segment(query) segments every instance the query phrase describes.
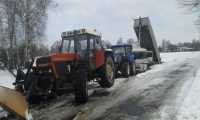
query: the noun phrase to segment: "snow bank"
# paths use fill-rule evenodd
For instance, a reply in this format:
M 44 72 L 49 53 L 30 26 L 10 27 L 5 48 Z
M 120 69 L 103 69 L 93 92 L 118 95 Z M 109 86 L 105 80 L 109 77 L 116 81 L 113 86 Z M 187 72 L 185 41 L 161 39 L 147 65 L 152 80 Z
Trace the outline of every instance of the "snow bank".
M 0 71 L 0 86 L 2 86 L 10 88 L 14 88 L 15 87 L 11 84 L 14 82 L 15 78 L 6 70 L 5 71 L 1 70 Z
M 184 87 L 186 88 L 183 88 L 182 92 L 186 92 L 184 91 L 187 90 L 187 93 L 182 104 L 180 108 L 177 117 L 178 115 L 177 120 L 195 120 L 200 119 L 200 101 L 199 103 L 200 97 L 200 69 L 199 69 L 192 82 L 193 83 L 191 83 L 187 86 Z
M 174 62 L 178 61 L 176 62 L 181 61 L 189 59 L 192 59 L 200 55 L 200 52 L 172 52 L 170 53 L 161 53 L 161 58 L 164 63 Z
M 161 70 L 162 68 L 167 70 L 166 68 L 172 67 L 172 68 L 176 67 L 176 64 L 186 63 L 194 67 L 189 71 L 188 71 L 187 75 L 183 75 L 185 80 L 185 82 L 182 87 L 181 85 L 180 88 L 180 92 L 179 90 L 175 90 L 172 92 L 178 92 L 171 98 L 167 98 L 165 105 L 158 111 L 159 117 L 155 119 L 155 118 L 152 120 L 167 120 L 171 119 L 182 120 L 200 120 L 200 105 L 199 101 L 200 97 L 200 64 L 198 64 L 200 59 L 200 52 L 181 52 L 177 53 L 163 53 L 161 54 L 162 60 L 164 63 L 159 67 L 154 66 L 153 68 L 157 68 L 152 70 L 153 71 L 157 70 L 158 72 L 160 67 Z M 179 89 L 179 87 L 176 88 Z

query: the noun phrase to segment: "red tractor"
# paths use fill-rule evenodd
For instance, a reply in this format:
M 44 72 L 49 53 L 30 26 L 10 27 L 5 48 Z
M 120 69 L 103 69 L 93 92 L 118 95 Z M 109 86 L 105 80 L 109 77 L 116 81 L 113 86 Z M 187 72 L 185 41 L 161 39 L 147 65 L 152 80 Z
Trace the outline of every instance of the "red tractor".
M 113 86 L 115 78 L 115 68 L 113 60 L 113 55 L 112 50 L 107 50 L 103 48 L 101 39 L 101 35 L 96 32 L 96 30 L 81 29 L 62 33 L 62 43 L 60 48 L 59 53 L 53 54 L 43 57 L 39 57 L 32 62 L 26 74 L 23 75 L 22 71 L 18 70 L 18 73 L 16 81 L 14 84 L 16 88 L 25 94 L 29 103 L 32 103 L 42 97 L 42 98 L 47 97 L 53 94 L 55 95 L 64 89 L 71 87 L 73 88 L 75 96 L 75 101 L 80 104 L 87 102 L 88 98 L 88 81 L 95 79 L 100 85 L 101 87 L 105 88 L 109 88 Z

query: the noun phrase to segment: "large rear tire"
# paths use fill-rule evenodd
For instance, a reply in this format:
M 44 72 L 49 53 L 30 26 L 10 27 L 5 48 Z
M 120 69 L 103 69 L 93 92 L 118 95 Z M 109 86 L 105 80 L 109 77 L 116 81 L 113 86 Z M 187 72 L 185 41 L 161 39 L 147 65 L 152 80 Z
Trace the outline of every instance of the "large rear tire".
M 101 87 L 105 88 L 109 88 L 113 86 L 115 81 L 115 71 L 114 62 L 111 56 L 107 56 L 105 60 L 105 63 L 102 70 L 101 71 L 100 76 L 101 74 L 101 79 L 99 83 Z
M 77 76 L 76 81 L 74 87 L 75 96 L 75 100 L 77 104 L 85 104 L 88 100 L 88 76 L 86 71 L 84 70 L 79 70 L 77 75 L 75 76 Z

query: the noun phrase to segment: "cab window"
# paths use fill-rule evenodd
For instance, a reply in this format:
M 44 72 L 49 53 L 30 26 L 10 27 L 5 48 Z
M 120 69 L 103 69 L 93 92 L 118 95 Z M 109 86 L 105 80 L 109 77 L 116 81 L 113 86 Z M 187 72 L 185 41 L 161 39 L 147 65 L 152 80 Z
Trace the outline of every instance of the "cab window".
M 97 50 L 100 50 L 101 48 L 101 44 L 99 39 L 96 39 L 95 42 L 96 44 L 95 45 Z

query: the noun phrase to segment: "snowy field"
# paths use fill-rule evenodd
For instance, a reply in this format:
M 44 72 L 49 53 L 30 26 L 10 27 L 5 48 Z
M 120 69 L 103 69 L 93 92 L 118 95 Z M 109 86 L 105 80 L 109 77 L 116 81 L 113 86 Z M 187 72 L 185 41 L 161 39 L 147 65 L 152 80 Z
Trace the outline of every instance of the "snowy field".
M 175 68 L 177 64 L 181 64 L 184 63 L 189 64 L 193 64 L 193 68 L 190 68 L 187 74 L 190 72 L 192 73 L 188 75 L 183 75 L 186 80 L 182 85 L 176 94 L 171 97 L 167 98 L 165 105 L 164 105 L 160 108 L 156 114 L 158 115 L 159 113 L 159 117 L 156 119 L 155 115 L 152 119 L 161 120 L 199 120 L 200 118 L 200 105 L 199 101 L 200 97 L 200 62 L 199 64 L 200 56 L 200 52 L 185 52 L 181 53 L 165 53 L 161 54 L 162 60 L 165 63 L 160 66 L 163 66 L 163 70 L 170 66 Z
M 74 118 L 76 120 L 88 119 L 93 120 L 93 119 L 100 120 L 144 120 L 200 120 L 200 104 L 198 100 L 200 99 L 200 52 L 186 52 L 182 53 L 162 53 L 161 56 L 163 64 L 153 66 L 149 71 L 137 75 L 128 79 L 122 78 L 116 80 L 116 84 L 112 88 L 108 89 L 101 89 L 97 88 L 91 92 L 89 101 L 86 105 L 80 106 L 74 106 L 72 103 L 73 99 L 73 95 L 69 95 L 54 101 L 50 103 L 46 106 L 41 107 L 33 108 L 33 115 L 39 120 L 70 119 Z M 0 71 L 0 85 L 8 87 L 13 88 L 12 83 L 15 79 L 6 71 Z
M 172 106 L 165 106 L 163 109 L 163 119 L 169 119 L 168 115 L 166 111 L 168 107 L 171 107 L 171 109 L 177 109 L 176 112 L 176 116 L 173 116 L 178 120 L 200 120 L 200 101 L 199 103 L 200 97 L 200 63 L 198 58 L 200 58 L 200 54 L 199 52 L 195 52 L 191 53 L 190 52 L 186 53 L 177 53 L 169 54 L 167 53 L 162 55 L 163 60 L 167 62 L 179 62 L 189 60 L 187 61 L 194 60 L 194 63 L 197 63 L 195 66 L 196 68 L 196 70 L 186 78 L 187 80 L 183 85 L 179 93 L 177 93 L 177 97 L 175 102 L 177 106 L 176 107 Z M 171 56 L 171 60 L 170 58 L 169 56 Z M 170 110 L 169 108 L 168 110 Z M 196 62 L 195 61 L 196 59 Z

